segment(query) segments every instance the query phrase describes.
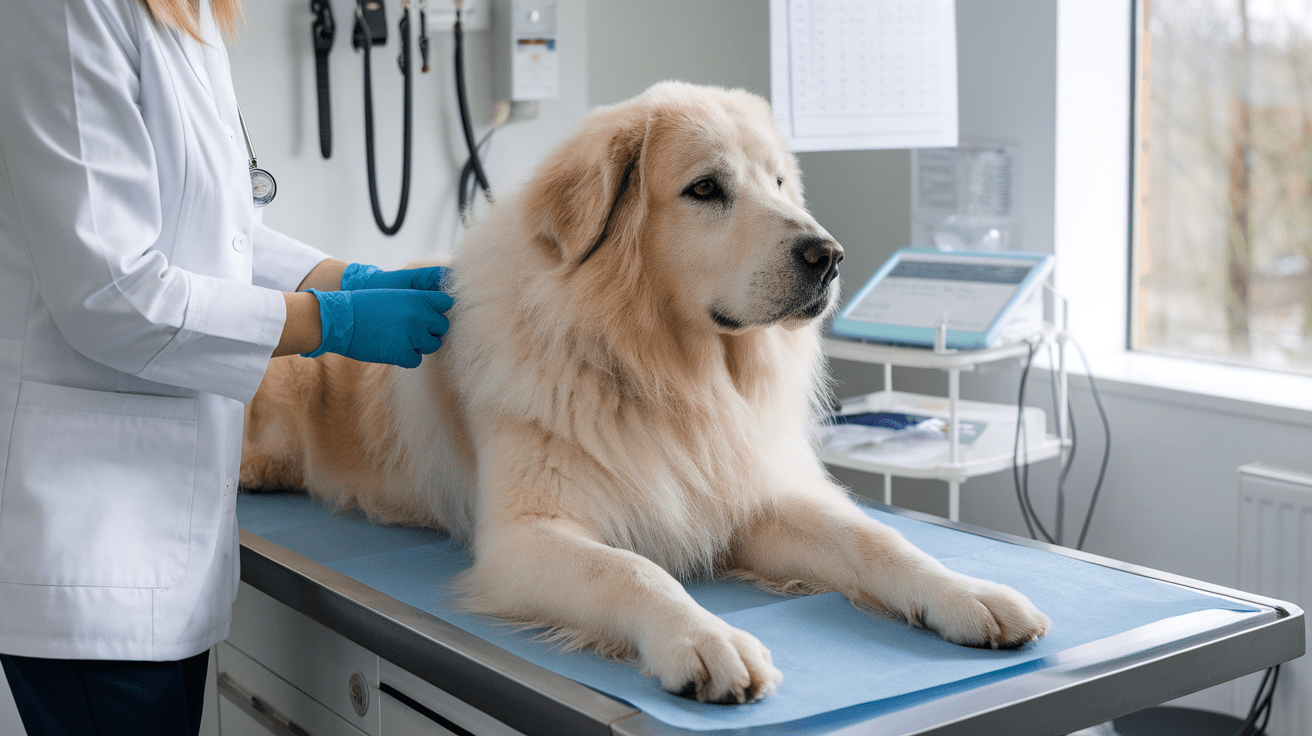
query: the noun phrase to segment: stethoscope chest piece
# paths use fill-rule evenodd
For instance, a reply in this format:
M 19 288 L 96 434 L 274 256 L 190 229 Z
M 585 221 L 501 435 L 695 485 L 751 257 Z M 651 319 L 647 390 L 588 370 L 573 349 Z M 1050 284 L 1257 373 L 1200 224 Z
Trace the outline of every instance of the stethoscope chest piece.
M 243 118 L 238 108 L 238 115 L 249 158 L 249 171 L 251 180 L 254 206 L 260 209 L 272 202 L 276 195 L 277 189 L 276 180 L 268 171 L 258 167 L 256 158 Z
M 258 207 L 263 207 L 269 204 L 275 198 L 277 190 L 276 181 L 269 172 L 256 166 L 252 158 L 250 172 L 254 205 Z

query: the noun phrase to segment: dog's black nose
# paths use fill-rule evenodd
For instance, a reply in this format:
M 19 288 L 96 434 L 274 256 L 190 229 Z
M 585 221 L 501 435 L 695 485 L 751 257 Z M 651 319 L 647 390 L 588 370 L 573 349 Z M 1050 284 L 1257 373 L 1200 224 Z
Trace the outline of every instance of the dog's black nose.
M 844 257 L 843 248 L 834 240 L 813 235 L 807 235 L 795 242 L 792 252 L 795 262 L 804 273 L 813 274 L 821 280 L 821 284 L 827 286 L 837 274 L 837 267 Z

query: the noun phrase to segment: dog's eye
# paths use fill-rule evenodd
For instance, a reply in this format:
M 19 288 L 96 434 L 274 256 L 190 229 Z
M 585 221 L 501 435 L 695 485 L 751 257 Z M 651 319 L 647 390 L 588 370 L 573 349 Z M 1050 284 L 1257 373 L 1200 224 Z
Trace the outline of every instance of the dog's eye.
M 723 191 L 715 180 L 710 178 L 706 178 L 697 181 L 690 186 L 684 193 L 698 200 L 703 200 L 722 199 L 724 195 Z
M 784 181 L 781 177 L 776 179 L 777 185 L 778 187 L 782 188 L 783 182 Z

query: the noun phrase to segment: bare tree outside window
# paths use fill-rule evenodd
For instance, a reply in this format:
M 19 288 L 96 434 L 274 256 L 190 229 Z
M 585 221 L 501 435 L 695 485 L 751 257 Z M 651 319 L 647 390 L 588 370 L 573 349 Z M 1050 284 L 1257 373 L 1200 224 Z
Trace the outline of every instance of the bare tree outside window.
M 1143 34 L 1138 48 L 1136 185 L 1132 343 L 1136 349 L 1312 375 L 1312 0 L 1143 0 Z

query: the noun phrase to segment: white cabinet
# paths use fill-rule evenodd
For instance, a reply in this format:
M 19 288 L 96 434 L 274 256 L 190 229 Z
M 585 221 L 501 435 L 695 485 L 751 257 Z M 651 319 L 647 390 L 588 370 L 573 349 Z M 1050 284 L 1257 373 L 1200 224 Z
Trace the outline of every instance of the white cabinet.
M 883 365 L 884 391 L 842 400 L 844 413 L 859 411 L 894 412 L 946 419 L 949 441 L 923 445 L 914 449 L 895 445 L 822 453 L 822 460 L 831 465 L 884 475 L 884 503 L 892 504 L 891 480 L 893 476 L 942 479 L 949 484 L 949 519 L 959 519 L 960 483 L 971 477 L 1012 469 L 1015 457 L 1030 463 L 1063 456 L 1069 446 L 1066 412 L 1067 378 L 1062 357 L 1058 358 L 1057 434 L 1048 433 L 1046 413 L 1039 407 L 969 401 L 960 398 L 960 374 L 987 363 L 1027 358 L 1034 343 L 1038 348 L 1055 343 L 1059 357 L 1064 353 L 1062 334 L 1049 331 L 1035 337 L 1032 343 L 1020 342 L 977 351 L 963 351 L 880 345 L 832 338 L 826 339 L 825 350 L 829 357 Z M 947 372 L 949 388 L 946 397 L 899 392 L 892 389 L 892 366 L 939 369 Z M 983 423 L 984 429 L 968 444 L 958 434 L 962 421 Z M 1017 445 L 1017 427 L 1023 430 Z
M 214 649 L 214 676 L 217 694 L 205 706 L 216 709 L 219 736 L 479 736 L 522 736 L 516 731 L 384 659 L 373 652 L 243 582 L 234 609 L 234 621 L 230 637 Z

